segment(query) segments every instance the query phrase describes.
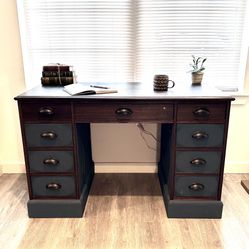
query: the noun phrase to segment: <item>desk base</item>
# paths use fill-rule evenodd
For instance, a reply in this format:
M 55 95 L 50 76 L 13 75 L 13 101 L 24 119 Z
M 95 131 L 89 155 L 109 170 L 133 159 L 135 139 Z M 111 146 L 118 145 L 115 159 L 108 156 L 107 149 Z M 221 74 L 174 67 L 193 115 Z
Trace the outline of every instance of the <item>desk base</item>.
M 162 175 L 159 172 L 159 178 L 165 206 L 168 218 L 208 218 L 217 219 L 222 217 L 223 204 L 221 201 L 211 200 L 172 200 L 169 198 L 168 187 L 164 180 Z
M 27 204 L 28 208 L 28 214 L 30 218 L 78 218 L 82 217 L 85 207 L 90 188 L 91 184 L 92 183 L 88 184 L 85 184 L 83 188 L 82 195 L 81 193 L 80 199 L 76 199 L 44 200 L 29 200 Z

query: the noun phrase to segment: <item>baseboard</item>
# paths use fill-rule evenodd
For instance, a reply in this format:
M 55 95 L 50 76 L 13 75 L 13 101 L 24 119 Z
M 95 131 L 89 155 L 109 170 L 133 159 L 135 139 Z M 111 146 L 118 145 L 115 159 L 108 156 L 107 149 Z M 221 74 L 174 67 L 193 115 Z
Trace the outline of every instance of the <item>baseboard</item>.
M 140 163 L 134 162 L 136 163 L 95 163 L 95 172 L 98 173 L 157 173 L 157 164 L 152 162 L 150 163 Z M 25 166 L 23 162 L 10 162 L 6 163 L 3 163 L 0 167 L 0 174 L 7 173 L 25 173 Z M 225 173 L 249 173 L 249 162 L 227 162 L 225 166 Z
M 95 163 L 95 173 L 157 173 L 157 164 L 152 162 L 153 163 Z
M 9 162 L 7 163 L 3 163 L 2 166 L 2 173 L 25 173 L 25 166 L 24 162 Z
M 249 162 L 246 161 L 242 162 L 235 162 L 229 161 L 231 162 L 226 162 L 225 167 L 225 173 L 249 173 Z

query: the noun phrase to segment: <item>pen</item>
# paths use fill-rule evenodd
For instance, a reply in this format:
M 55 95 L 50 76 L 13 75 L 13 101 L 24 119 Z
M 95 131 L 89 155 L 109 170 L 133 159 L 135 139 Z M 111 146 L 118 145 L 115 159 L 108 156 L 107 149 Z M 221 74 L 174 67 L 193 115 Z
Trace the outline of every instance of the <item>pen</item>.
M 89 86 L 95 88 L 108 89 L 108 87 L 103 86 L 99 86 L 91 85 Z

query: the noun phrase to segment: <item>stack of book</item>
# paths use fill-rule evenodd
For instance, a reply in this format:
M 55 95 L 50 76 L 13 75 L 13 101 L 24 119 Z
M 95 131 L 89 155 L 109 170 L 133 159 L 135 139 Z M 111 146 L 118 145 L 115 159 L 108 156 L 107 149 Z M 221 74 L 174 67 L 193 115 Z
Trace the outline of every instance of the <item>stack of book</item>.
M 71 84 L 73 84 L 75 80 L 74 73 L 71 69 L 72 69 L 72 67 L 67 65 L 61 64 L 53 64 L 49 65 L 43 66 L 43 68 L 41 80 L 41 84 L 44 86 L 63 86 Z

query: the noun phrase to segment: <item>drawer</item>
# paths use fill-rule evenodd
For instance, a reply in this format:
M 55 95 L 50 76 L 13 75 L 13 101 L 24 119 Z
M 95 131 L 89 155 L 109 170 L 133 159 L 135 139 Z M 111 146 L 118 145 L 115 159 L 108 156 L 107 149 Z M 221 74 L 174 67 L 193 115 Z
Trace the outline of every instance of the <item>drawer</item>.
M 178 105 L 177 118 L 177 122 L 186 122 L 197 121 L 199 122 L 204 121 L 223 122 L 225 121 L 226 111 L 226 104 L 219 103 L 217 104 L 180 104 Z
M 60 103 L 53 101 L 45 100 L 47 101 L 29 101 L 21 102 L 20 107 L 21 114 L 24 121 L 47 121 L 45 122 L 54 121 L 62 121 L 66 122 L 67 121 L 71 121 L 71 106 L 70 102 L 66 102 L 64 103 L 60 101 Z
M 206 152 L 204 151 L 177 151 L 176 154 L 176 172 L 193 173 L 219 173 L 221 161 L 221 152 L 213 151 Z
M 72 146 L 72 129 L 71 124 L 25 124 L 25 131 L 27 146 L 30 147 L 35 147 L 66 146 Z
M 180 197 L 217 197 L 218 188 L 218 184 L 219 178 L 214 176 L 177 176 L 175 180 L 175 196 Z
M 75 196 L 75 186 L 74 177 L 70 176 L 32 176 L 31 179 L 32 192 L 34 197 L 62 197 L 71 196 Z
M 130 122 L 173 122 L 173 104 L 167 103 L 158 104 L 154 103 L 150 104 L 144 103 L 132 103 L 120 102 L 119 104 L 115 103 L 112 104 L 100 103 L 85 104 L 79 103 L 74 104 L 74 116 L 77 122 Z
M 224 125 L 222 124 L 178 124 L 177 127 L 176 143 L 177 147 L 222 147 L 223 145 L 224 131 Z
M 72 151 L 29 151 L 28 154 L 28 158 L 29 162 L 30 172 L 73 172 L 74 160 Z

